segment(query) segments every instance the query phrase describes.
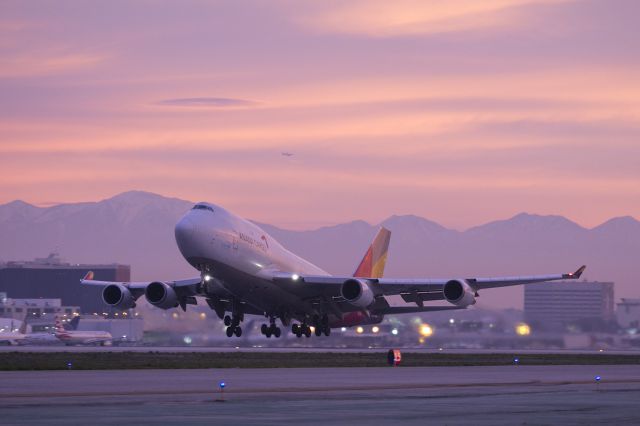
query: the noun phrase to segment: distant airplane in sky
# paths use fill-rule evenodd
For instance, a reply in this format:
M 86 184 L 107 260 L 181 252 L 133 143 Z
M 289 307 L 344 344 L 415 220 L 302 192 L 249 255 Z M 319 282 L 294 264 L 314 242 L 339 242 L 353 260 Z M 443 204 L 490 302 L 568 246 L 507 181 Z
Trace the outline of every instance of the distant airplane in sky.
M 134 308 L 137 299 L 143 295 L 150 304 L 162 309 L 168 309 L 180 306 L 185 310 L 187 304 L 197 305 L 196 297 L 202 297 L 225 323 L 227 337 L 242 336 L 241 324 L 245 315 L 260 315 L 268 318 L 268 323 L 262 324 L 261 331 L 266 337 L 280 337 L 282 330 L 276 323 L 277 318 L 298 337 L 310 337 L 312 333 L 329 336 L 332 328 L 380 323 L 385 315 L 458 309 L 463 309 L 476 303 L 478 291 L 491 288 L 566 279 L 579 279 L 586 266 L 573 273 L 515 277 L 432 279 L 428 278 L 406 279 L 383 278 L 391 232 L 384 228 L 380 229 L 352 276 L 334 276 L 287 250 L 260 227 L 215 205 L 202 202 L 197 204 L 180 219 L 175 228 L 175 236 L 178 247 L 185 259 L 201 273 L 199 277 L 174 281 L 134 282 L 110 282 L 93 280 L 93 273 L 89 272 L 81 282 L 85 285 L 103 286 L 102 297 L 106 304 L 122 309 Z M 425 306 L 425 301 L 448 301 L 450 306 Z M 399 305 L 392 305 L 390 296 L 399 296 L 402 301 Z
M 290 157 L 294 155 L 293 153 L 287 152 L 282 152 L 281 155 L 283 156 Z

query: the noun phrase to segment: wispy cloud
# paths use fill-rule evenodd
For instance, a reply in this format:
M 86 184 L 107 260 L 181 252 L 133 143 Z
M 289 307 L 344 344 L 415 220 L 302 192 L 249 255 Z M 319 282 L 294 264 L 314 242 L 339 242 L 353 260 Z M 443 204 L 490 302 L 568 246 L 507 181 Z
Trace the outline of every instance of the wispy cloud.
M 62 52 L 58 53 L 50 52 L 32 52 L 24 54 L 22 53 L 13 56 L 7 55 L 0 59 L 0 78 L 27 77 L 34 77 L 60 74 L 84 70 L 92 68 L 102 63 L 107 59 L 107 55 L 89 53 L 69 52 Z
M 321 2 L 299 14 L 296 20 L 305 27 L 317 31 L 353 34 L 376 37 L 387 37 L 462 31 L 477 29 L 514 27 L 522 23 L 522 17 L 513 12 L 517 7 L 525 5 L 568 2 L 570 0 L 450 0 L 446 1 L 436 0 L 427 1 L 421 0 L 399 0 L 395 1 L 375 0 L 358 0 L 349 2 L 333 1 Z
M 228 108 L 251 107 L 258 105 L 257 102 L 241 99 L 214 97 L 193 97 L 191 98 L 183 98 L 167 99 L 157 102 L 158 105 L 185 107 L 210 108 Z

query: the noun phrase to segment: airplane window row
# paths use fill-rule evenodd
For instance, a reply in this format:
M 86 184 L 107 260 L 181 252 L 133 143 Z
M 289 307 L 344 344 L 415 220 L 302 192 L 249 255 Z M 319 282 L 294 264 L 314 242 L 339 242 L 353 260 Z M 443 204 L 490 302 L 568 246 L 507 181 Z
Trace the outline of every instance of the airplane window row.
M 195 210 L 196 209 L 204 210 L 208 210 L 212 212 L 214 211 L 213 208 L 210 207 L 205 205 L 196 205 L 192 208 Z

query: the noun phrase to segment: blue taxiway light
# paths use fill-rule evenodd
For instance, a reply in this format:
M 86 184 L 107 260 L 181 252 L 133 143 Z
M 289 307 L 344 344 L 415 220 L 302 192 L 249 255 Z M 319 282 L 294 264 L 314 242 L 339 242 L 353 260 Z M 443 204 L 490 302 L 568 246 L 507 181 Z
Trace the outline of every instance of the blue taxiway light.
M 514 360 L 513 360 L 515 364 L 518 364 L 519 362 L 519 358 L 514 358 Z
M 222 380 L 219 384 L 219 386 L 222 390 L 226 385 L 227 384 L 223 381 Z
M 597 375 L 596 377 L 595 375 L 595 381 L 598 382 L 601 380 L 601 376 Z

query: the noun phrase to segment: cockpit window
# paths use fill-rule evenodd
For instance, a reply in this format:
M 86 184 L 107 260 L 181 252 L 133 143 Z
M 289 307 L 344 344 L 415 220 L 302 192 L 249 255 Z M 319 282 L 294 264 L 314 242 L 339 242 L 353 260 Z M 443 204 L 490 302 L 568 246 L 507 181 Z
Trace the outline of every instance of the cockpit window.
M 215 210 L 209 206 L 201 204 L 197 204 L 191 209 L 196 210 L 207 210 L 212 212 Z

